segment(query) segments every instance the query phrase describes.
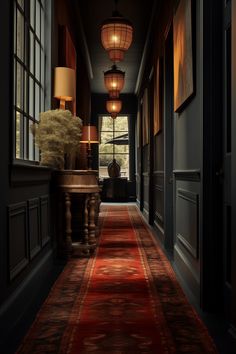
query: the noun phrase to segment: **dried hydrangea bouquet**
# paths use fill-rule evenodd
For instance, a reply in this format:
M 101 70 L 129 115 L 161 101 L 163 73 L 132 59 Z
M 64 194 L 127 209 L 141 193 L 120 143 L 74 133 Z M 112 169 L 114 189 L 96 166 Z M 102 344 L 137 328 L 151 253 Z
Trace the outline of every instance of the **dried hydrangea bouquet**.
M 35 137 L 35 141 L 41 152 L 40 164 L 57 168 L 62 169 L 64 168 L 64 158 L 65 154 L 69 155 L 73 153 L 78 153 L 79 149 L 82 127 L 82 120 L 78 117 L 74 117 L 69 110 L 55 109 L 57 110 L 50 110 L 40 113 L 40 121 L 38 126 L 31 126 Z

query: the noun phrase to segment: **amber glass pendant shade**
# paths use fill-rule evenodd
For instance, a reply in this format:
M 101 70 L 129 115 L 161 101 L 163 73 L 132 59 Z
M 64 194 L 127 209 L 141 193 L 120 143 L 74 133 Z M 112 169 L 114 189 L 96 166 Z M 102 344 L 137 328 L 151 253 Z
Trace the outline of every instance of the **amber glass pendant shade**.
M 109 93 L 110 98 L 118 98 L 119 96 L 120 90 L 121 92 L 124 86 L 124 81 L 125 73 L 118 69 L 117 69 L 116 65 L 113 65 L 112 68 L 104 73 L 104 82 L 105 86 Z
M 110 19 L 109 18 L 102 23 L 101 32 L 101 38 L 102 44 L 105 50 L 108 51 L 109 58 L 114 62 L 118 62 L 124 60 L 124 54 L 129 48 L 132 42 L 133 36 L 133 28 L 131 22 L 122 17 L 116 10 Z
M 108 112 L 108 114 L 109 112 L 111 116 L 114 120 L 115 119 L 120 111 L 121 111 L 122 107 L 122 101 L 117 99 L 111 99 L 106 101 L 106 108 Z

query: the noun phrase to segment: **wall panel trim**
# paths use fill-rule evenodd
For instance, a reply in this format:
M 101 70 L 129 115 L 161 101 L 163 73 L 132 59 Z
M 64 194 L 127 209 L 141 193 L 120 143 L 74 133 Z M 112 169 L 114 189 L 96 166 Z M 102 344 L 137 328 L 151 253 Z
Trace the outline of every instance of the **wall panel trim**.
M 28 240 L 27 217 L 27 202 L 21 202 L 19 203 L 13 204 L 8 207 L 8 226 L 9 224 L 8 231 L 8 271 L 10 282 L 26 267 L 29 262 L 28 245 Z M 22 231 L 22 236 L 24 239 L 24 254 L 20 260 L 13 266 L 10 265 L 15 262 L 14 261 L 11 251 L 16 246 L 14 240 L 16 236 L 13 228 L 14 218 L 23 215 L 23 219 L 22 230 L 18 230 L 19 232 Z M 19 226 L 17 223 L 17 227 Z
M 193 181 L 197 181 L 198 183 L 201 179 L 201 173 L 200 169 L 195 169 L 193 170 L 173 170 L 173 174 L 174 174 L 176 180 Z

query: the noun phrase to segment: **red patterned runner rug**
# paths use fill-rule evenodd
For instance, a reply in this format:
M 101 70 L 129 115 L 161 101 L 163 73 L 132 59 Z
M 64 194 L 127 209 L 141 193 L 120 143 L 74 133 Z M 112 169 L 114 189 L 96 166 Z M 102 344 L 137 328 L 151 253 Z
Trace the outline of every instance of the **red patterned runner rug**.
M 31 329 L 22 344 L 18 353 L 66 353 L 71 354 L 94 353 L 112 353 L 116 354 L 141 353 L 161 354 L 170 353 L 181 353 L 194 354 L 217 353 L 215 347 L 204 326 L 186 299 L 176 279 L 171 266 L 139 214 L 135 206 L 103 206 L 101 216 L 103 223 L 99 247 L 95 255 L 87 262 L 83 259 L 72 259 L 68 264 L 56 283 Z

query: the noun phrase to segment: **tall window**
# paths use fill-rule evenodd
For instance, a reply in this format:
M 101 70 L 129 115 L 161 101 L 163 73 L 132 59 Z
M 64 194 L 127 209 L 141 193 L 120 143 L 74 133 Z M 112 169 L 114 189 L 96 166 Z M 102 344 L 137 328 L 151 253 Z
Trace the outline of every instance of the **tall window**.
M 40 112 L 45 110 L 45 89 L 44 85 L 45 77 L 45 42 L 44 38 L 45 24 L 45 0 L 14 0 L 14 120 L 15 146 L 14 157 L 18 159 L 34 161 L 39 161 L 39 153 L 38 149 L 35 145 L 34 139 L 31 128 L 34 124 L 38 125 Z
M 107 168 L 109 163 L 115 158 L 121 168 L 121 177 L 125 177 L 129 178 L 129 141 L 128 116 L 119 116 L 115 119 L 113 119 L 109 116 L 100 116 L 100 134 L 99 157 L 99 174 L 100 178 L 108 177 L 108 172 Z

